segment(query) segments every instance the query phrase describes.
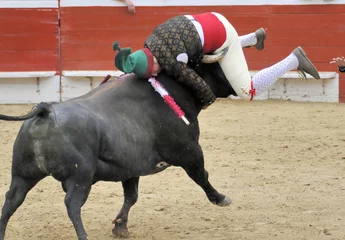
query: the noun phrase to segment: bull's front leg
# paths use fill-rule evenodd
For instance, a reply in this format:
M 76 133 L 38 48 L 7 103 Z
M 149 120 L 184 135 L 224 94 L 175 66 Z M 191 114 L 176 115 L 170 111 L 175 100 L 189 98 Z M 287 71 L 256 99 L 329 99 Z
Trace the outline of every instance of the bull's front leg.
M 185 150 L 181 156 L 182 159 L 179 161 L 183 169 L 187 172 L 188 176 L 192 179 L 203 189 L 207 196 L 210 202 L 219 206 L 227 206 L 231 204 L 232 200 L 226 196 L 220 193 L 212 186 L 208 180 L 208 174 L 204 167 L 204 160 L 203 153 L 199 144 L 193 144 L 188 147 L 184 148 Z
M 125 238 L 129 238 L 129 232 L 127 227 L 128 217 L 129 212 L 131 207 L 135 204 L 138 198 L 138 187 L 139 177 L 135 177 L 123 182 L 122 183 L 122 184 L 124 192 L 124 202 L 122 207 L 120 211 L 113 222 L 115 226 L 112 231 L 114 236 L 116 237 Z

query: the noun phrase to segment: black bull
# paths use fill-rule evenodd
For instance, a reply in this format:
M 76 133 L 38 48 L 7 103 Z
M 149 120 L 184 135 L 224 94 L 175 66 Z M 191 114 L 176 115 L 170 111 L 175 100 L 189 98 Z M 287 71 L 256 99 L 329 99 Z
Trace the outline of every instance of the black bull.
M 139 177 L 159 172 L 170 166 L 178 166 L 183 168 L 191 179 L 195 181 L 205 192 L 209 200 L 219 206 L 226 206 L 230 204 L 231 200 L 214 189 L 208 180 L 208 174 L 204 167 L 203 152 L 198 142 L 199 138 L 199 126 L 197 117 L 201 109 L 200 103 L 194 99 L 188 90 L 172 79 L 162 74 L 157 78 L 165 87 L 178 104 L 185 111 L 187 119 L 192 123 L 188 127 L 183 121 L 179 119 L 147 81 L 138 79 L 133 75 L 126 75 L 118 80 L 106 82 L 83 96 L 58 103 L 41 103 L 25 116 L 15 117 L 0 115 L 1 120 L 18 121 L 25 120 L 22 125 L 14 144 L 12 166 L 12 180 L 2 211 L 0 223 L 0 239 L 4 239 L 6 227 L 11 216 L 23 202 L 28 192 L 41 180 L 47 176 L 51 176 L 62 183 L 62 187 L 66 194 L 65 203 L 70 218 L 74 226 L 79 239 L 87 239 L 87 234 L 83 226 L 81 215 L 81 208 L 86 201 L 92 185 L 98 181 L 122 181 L 124 193 L 124 203 L 114 222 L 113 234 L 117 236 L 128 237 L 129 233 L 127 227 L 129 209 L 137 202 Z M 233 93 L 231 86 L 225 78 L 217 63 L 199 66 L 198 72 L 209 84 L 217 97 L 226 97 Z

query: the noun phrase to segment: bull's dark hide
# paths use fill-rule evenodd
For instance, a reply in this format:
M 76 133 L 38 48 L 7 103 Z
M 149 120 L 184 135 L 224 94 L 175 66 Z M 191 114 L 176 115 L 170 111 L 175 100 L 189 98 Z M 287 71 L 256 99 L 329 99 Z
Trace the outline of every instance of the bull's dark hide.
M 178 166 L 183 168 L 189 176 L 205 191 L 206 195 L 211 202 L 220 206 L 230 205 L 231 200 L 215 190 L 208 181 L 208 175 L 204 167 L 203 152 L 198 142 L 199 138 L 199 127 L 197 117 L 201 109 L 200 103 L 193 98 L 193 94 L 168 76 L 161 74 L 158 78 L 185 113 L 191 124 L 188 126 L 176 116 L 174 112 L 167 106 L 159 95 L 146 80 L 138 79 L 133 75 L 126 75 L 117 80 L 106 82 L 83 96 L 59 103 L 42 103 L 35 107 L 30 114 L 20 117 L 11 117 L 0 115 L 1 120 L 25 120 L 14 143 L 12 166 L 12 180 L 2 211 L 0 223 L 0 239 L 4 239 L 5 231 L 9 219 L 24 200 L 27 193 L 41 180 L 47 176 L 51 176 L 62 183 L 63 189 L 66 193 L 65 201 L 70 219 L 73 223 L 79 239 L 88 239 L 81 220 L 81 208 L 87 199 L 92 185 L 98 181 L 121 181 L 124 189 L 124 202 L 123 207 L 114 221 L 115 225 L 113 232 L 115 236 L 128 236 L 127 222 L 129 209 L 137 202 L 139 177 L 158 172 L 163 170 L 169 166 Z M 221 72 L 218 64 L 204 66 L 194 66 L 209 84 L 217 97 L 228 97 L 233 91 Z

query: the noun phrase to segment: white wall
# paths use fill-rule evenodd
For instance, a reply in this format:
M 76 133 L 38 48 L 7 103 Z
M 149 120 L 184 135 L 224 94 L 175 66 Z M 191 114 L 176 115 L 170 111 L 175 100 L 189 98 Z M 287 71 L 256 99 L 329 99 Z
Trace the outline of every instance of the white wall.
M 339 75 L 334 72 L 320 72 L 321 80 L 315 80 L 309 76 L 307 80 L 301 80 L 297 72 L 290 72 L 285 74 L 267 91 L 259 96 L 255 97 L 255 100 L 277 99 L 308 102 L 339 102 Z M 74 72 L 69 72 L 64 76 L 62 78 L 62 100 L 66 100 L 73 97 L 79 96 L 98 86 L 107 74 L 109 74 L 116 77 L 122 74 L 122 72 L 113 72 L 109 73 L 105 72 L 98 72 L 98 75 L 94 72 L 90 72 L 89 77 L 81 76 L 82 75 L 87 75 L 87 72 L 80 72 L 80 74 L 76 71 Z M 252 70 L 251 74 L 252 76 L 256 73 Z
M 289 73 L 285 74 L 274 84 L 265 92 L 255 97 L 254 100 L 276 99 L 297 101 L 304 102 L 339 102 L 339 77 L 338 73 L 332 72 L 320 72 L 321 79 L 317 80 L 312 78 L 308 76 L 307 80 L 300 79 L 298 73 L 294 72 Z M 254 71 L 251 73 L 252 77 L 255 73 Z M 230 98 L 237 99 L 236 97 L 232 97 Z
M 23 72 L 14 74 L 8 73 L 0 74 L 0 104 L 15 104 L 38 103 L 44 101 L 64 101 L 68 99 L 82 95 L 95 88 L 101 83 L 108 74 L 115 78 L 123 73 L 119 71 L 64 71 L 62 76 L 56 76 L 54 72 L 32 73 L 31 74 Z M 262 94 L 254 98 L 254 100 L 277 99 L 298 101 L 319 102 L 339 102 L 339 75 L 335 72 L 320 72 L 321 80 L 315 80 L 309 76 L 307 80 L 301 80 L 297 72 L 290 72 L 285 74 L 268 90 Z M 256 72 L 252 70 L 251 75 L 253 76 Z
M 75 97 L 82 95 L 95 88 L 102 82 L 107 75 L 109 75 L 113 78 L 117 78 L 124 73 L 120 71 L 63 71 L 61 79 L 61 100 L 63 101 Z
M 0 8 L 58 8 L 58 0 L 0 0 Z
M 60 101 L 60 76 L 51 76 L 49 77 L 27 77 L 23 78 L 19 77 L 13 78 L 0 78 L 0 104 L 17 104 L 38 103 L 43 101 L 47 102 L 56 101 Z
M 279 99 L 296 101 L 307 102 L 339 102 L 339 81 L 332 79 L 324 79 L 318 80 L 312 79 L 305 81 L 298 79 L 281 79 L 274 84 L 268 93 L 268 99 Z
M 61 100 L 64 101 L 68 99 L 82 95 L 97 87 L 103 81 L 104 77 L 68 77 L 62 76 L 61 81 L 61 88 L 62 92 L 61 96 Z
M 135 6 L 212 6 L 221 5 L 225 6 L 236 5 L 284 5 L 286 4 L 291 5 L 299 5 L 322 4 L 345 4 L 345 0 L 187 0 L 189 1 L 181 0 L 131 0 Z M 123 2 L 115 0 L 61 0 L 59 4 L 63 7 L 78 6 L 122 6 L 126 5 Z

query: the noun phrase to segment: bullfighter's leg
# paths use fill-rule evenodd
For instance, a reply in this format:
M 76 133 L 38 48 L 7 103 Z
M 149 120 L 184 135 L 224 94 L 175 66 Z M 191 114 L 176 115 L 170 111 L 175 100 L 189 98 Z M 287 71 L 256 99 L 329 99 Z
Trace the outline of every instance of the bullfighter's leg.
M 262 27 L 254 32 L 244 35 L 239 36 L 239 38 L 242 48 L 248 48 L 252 46 L 253 46 L 258 50 L 263 50 L 264 48 L 264 42 L 266 38 L 266 33 L 264 29 Z
M 129 232 L 127 227 L 128 217 L 129 212 L 131 207 L 135 204 L 138 198 L 138 187 L 139 177 L 135 177 L 123 182 L 122 183 L 122 184 L 124 192 L 124 202 L 122 207 L 119 213 L 113 222 L 115 226 L 112 231 L 114 236 L 117 237 L 128 238 L 129 236 Z
M 6 194 L 6 198 L 5 203 L 2 209 L 2 213 L 0 221 L 0 239 L 3 240 L 4 238 L 5 232 L 9 219 L 23 202 L 24 201 L 27 194 L 41 179 L 27 179 L 22 177 L 16 176 L 12 176 L 11 184 L 9 190 Z
M 219 64 L 222 69 L 225 76 L 238 96 L 243 99 L 252 100 L 254 96 L 259 95 L 264 92 L 278 80 L 281 76 L 289 71 L 296 70 L 300 71 L 304 78 L 306 78 L 305 72 L 317 79 L 320 78 L 319 73 L 311 61 L 310 61 L 301 47 L 297 47 L 293 52 L 279 62 L 271 66 L 260 71 L 251 78 L 246 60 L 243 52 L 241 43 L 236 30 L 235 29 L 224 16 L 214 13 L 223 24 L 226 30 L 226 40 L 222 46 L 214 52 L 216 54 L 224 50 L 227 46 L 229 49 L 223 58 L 219 60 Z
M 91 189 L 92 181 L 92 177 L 89 177 L 84 175 L 75 175 L 65 181 L 64 181 L 63 185 L 66 191 L 65 202 L 66 208 L 67 206 L 68 215 L 72 222 L 76 231 L 79 240 L 87 240 L 87 234 L 83 226 L 81 215 L 81 208 L 87 200 L 89 193 Z
M 305 72 L 313 76 L 316 80 L 320 78 L 319 74 L 317 70 L 313 64 L 309 59 L 304 51 L 301 47 L 297 47 L 286 57 L 279 62 L 267 68 L 263 69 L 254 75 L 252 79 L 252 88 L 259 94 L 269 89 L 269 87 L 273 85 L 281 76 L 289 71 L 293 70 L 297 70 L 300 72 L 301 78 L 306 78 Z
M 221 206 L 227 206 L 232 203 L 231 199 L 221 194 L 212 186 L 208 180 L 208 173 L 204 167 L 204 159 L 203 155 L 202 150 L 199 144 L 194 144 L 185 148 L 189 152 L 181 153 L 184 158 L 180 162 L 181 167 L 187 172 L 188 176 L 196 182 L 205 192 L 209 200 L 214 204 Z

